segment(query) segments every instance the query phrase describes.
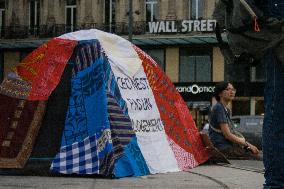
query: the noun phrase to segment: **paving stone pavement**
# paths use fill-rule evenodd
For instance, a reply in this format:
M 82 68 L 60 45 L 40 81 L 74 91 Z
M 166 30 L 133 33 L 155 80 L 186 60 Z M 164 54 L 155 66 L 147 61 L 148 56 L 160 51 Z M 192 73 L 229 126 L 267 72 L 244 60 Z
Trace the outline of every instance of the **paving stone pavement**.
M 73 177 L 55 177 L 33 176 L 26 176 L 0 175 L 0 189 L 136 189 L 134 188 L 141 189 L 261 189 L 264 182 L 263 171 L 263 165 L 261 161 L 256 161 L 234 160 L 231 165 L 215 165 L 209 164 L 201 165 L 195 168 L 182 172 L 158 174 L 140 177 L 130 177 L 119 179 L 113 179 Z

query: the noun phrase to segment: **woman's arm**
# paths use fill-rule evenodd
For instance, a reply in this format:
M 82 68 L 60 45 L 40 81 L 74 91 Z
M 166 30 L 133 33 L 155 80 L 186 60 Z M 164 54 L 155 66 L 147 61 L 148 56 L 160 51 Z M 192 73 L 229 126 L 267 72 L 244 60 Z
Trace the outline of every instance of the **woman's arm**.
M 256 146 L 253 145 L 249 143 L 244 139 L 246 138 L 241 138 L 237 136 L 232 133 L 231 132 L 227 123 L 223 123 L 221 124 L 220 125 L 220 126 L 222 133 L 226 139 L 232 142 L 248 148 L 249 149 L 255 154 L 259 153 L 259 151 Z
M 226 139 L 234 143 L 238 144 L 242 146 L 247 146 L 246 141 L 244 138 L 241 138 L 237 136 L 232 133 L 231 132 L 229 127 L 227 123 L 221 123 L 220 126 L 222 133 Z

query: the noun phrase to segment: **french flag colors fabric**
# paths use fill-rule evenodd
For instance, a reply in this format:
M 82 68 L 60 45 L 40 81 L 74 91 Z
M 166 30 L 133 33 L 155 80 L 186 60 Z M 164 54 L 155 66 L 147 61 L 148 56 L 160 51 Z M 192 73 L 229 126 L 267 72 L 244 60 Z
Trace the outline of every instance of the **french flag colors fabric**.
M 61 146 L 52 161 L 49 171 L 66 174 L 98 174 L 118 177 L 135 176 L 180 171 L 195 167 L 209 159 L 209 155 L 201 140 L 199 133 L 185 103 L 169 79 L 150 56 L 128 41 L 119 36 L 94 29 L 68 33 L 53 39 L 35 50 L 16 66 L 14 70 L 4 80 L 0 86 L 1 113 L 0 118 L 1 122 L 6 124 L 1 127 L 0 144 L 0 168 L 23 167 L 30 156 L 44 113 L 49 106 L 44 106 L 58 84 L 67 65 L 72 67 L 69 101 L 62 133 Z M 24 131 L 17 129 L 23 125 Z

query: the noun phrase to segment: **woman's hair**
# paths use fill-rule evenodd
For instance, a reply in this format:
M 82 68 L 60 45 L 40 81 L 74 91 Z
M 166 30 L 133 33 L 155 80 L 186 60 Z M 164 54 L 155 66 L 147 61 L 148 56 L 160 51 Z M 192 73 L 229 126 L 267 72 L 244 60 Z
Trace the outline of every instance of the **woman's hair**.
M 223 82 L 219 82 L 215 85 L 214 94 L 215 99 L 219 102 L 220 100 L 220 98 L 219 94 L 227 88 L 230 82 L 229 82 L 221 81 Z

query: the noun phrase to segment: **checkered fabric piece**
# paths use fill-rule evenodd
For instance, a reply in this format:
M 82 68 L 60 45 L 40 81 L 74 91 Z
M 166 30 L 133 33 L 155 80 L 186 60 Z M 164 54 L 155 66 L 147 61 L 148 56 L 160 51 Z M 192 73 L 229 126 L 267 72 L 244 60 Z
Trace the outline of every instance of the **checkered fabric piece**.
M 98 174 L 99 172 L 99 166 L 98 153 L 96 143 L 96 139 L 95 134 L 94 136 L 88 137 L 82 141 L 80 142 L 73 143 L 72 145 L 65 146 L 61 148 L 59 153 L 56 156 L 53 161 L 50 169 L 55 172 L 59 172 L 65 174 L 70 174 L 74 173 L 81 174 Z

